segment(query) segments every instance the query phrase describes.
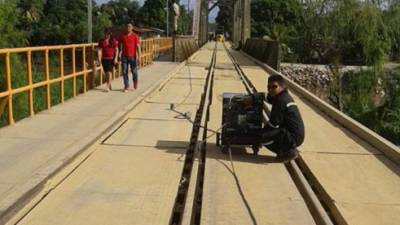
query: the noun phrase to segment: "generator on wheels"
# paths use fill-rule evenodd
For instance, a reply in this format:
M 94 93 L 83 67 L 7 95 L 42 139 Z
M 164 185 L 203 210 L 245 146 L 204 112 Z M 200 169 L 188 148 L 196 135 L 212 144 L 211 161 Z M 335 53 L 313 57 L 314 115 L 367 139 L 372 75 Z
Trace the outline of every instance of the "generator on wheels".
M 229 152 L 230 147 L 234 145 L 251 146 L 255 155 L 258 154 L 261 144 L 260 132 L 263 125 L 263 105 L 265 98 L 265 93 L 260 92 L 252 94 L 228 93 L 223 93 L 223 98 L 222 105 L 223 103 L 221 132 L 217 136 L 217 146 L 221 147 L 222 152 L 225 153 Z

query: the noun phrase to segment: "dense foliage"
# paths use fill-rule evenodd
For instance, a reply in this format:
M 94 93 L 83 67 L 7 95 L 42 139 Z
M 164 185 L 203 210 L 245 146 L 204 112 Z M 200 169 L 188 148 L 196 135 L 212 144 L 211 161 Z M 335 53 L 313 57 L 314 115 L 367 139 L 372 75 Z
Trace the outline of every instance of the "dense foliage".
M 84 43 L 88 41 L 87 0 L 2 0 L 0 4 L 0 48 L 5 48 L 61 44 Z M 141 8 L 137 0 L 112 0 L 99 6 L 93 0 L 93 41 L 98 40 L 103 34 L 104 27 L 119 27 L 129 22 L 137 26 L 148 26 L 166 30 L 166 0 L 147 0 Z M 26 67 L 26 57 L 21 54 L 11 54 L 12 88 L 20 87 L 27 84 Z M 27 91 L 13 96 L 14 120 L 20 120 L 30 115 L 27 106 L 28 98 Z M 38 82 L 44 80 L 43 53 L 32 53 L 32 72 L 33 82 Z M 45 88 L 36 88 L 33 94 L 34 100 L 34 111 L 38 112 L 46 109 L 46 103 Z M 184 7 L 181 7 L 181 14 L 178 33 L 189 33 L 191 19 Z M 50 51 L 50 72 L 56 72 L 50 76 L 59 76 L 58 72 L 60 68 L 59 56 L 56 52 Z M 6 91 L 5 66 L 4 57 L 0 55 L 0 92 Z M 60 103 L 60 83 L 53 83 L 51 87 L 51 105 Z M 65 50 L 64 55 L 64 66 L 65 70 L 71 70 L 71 51 Z M 72 83 L 70 79 L 64 82 L 65 94 L 65 99 L 72 98 Z M 5 111 L 0 117 L 0 127 L 7 125 L 7 106 Z M 83 89 L 83 79 L 77 78 L 78 91 Z M 80 53 L 77 51 L 77 67 L 82 67 Z
M 232 33 L 233 23 L 233 9 L 234 7 L 233 2 L 235 1 L 231 0 L 219 0 L 218 3 L 219 12 L 218 13 L 216 18 L 215 19 L 216 24 L 218 25 L 218 29 L 221 30 L 223 30 L 225 32 Z
M 1 32 L 0 39 L 0 47 L 15 46 L 20 46 L 26 44 L 26 31 L 17 29 L 14 28 L 19 24 L 19 18 L 18 14 L 14 13 L 17 11 L 17 5 L 14 3 L 9 3 L 7 4 L 0 4 L 0 34 Z
M 28 46 L 76 43 L 82 43 L 87 42 L 87 0 L 4 0 L 3 4 L 0 0 L 0 31 L 2 35 L 0 37 L 0 48 Z M 111 0 L 104 4 L 98 6 L 93 0 L 93 37 L 95 41 L 102 35 L 104 28 L 114 26 L 120 26 L 129 22 L 133 23 L 137 26 L 144 26 L 153 27 L 166 30 L 166 0 L 146 0 L 141 8 L 137 0 Z M 185 34 L 189 33 L 191 24 L 191 17 L 189 12 L 182 6 L 178 30 L 181 33 Z
M 400 1 L 392 0 L 302 0 L 253 0 L 251 5 L 252 15 L 252 37 L 259 37 L 268 36 L 280 41 L 284 61 L 303 63 L 311 63 L 328 64 L 333 75 L 328 94 L 330 103 L 339 109 L 387 138 L 396 144 L 400 144 L 400 70 L 383 69 L 386 62 L 400 60 Z M 369 69 L 365 69 L 359 72 L 341 72 L 340 67 L 347 64 L 369 66 Z

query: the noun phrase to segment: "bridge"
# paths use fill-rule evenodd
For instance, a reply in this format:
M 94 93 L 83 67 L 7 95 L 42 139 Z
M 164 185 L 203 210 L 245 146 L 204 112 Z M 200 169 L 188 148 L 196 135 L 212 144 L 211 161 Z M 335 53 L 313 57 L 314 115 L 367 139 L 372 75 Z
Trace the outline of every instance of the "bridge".
M 6 87 L 0 90 L 0 114 L 5 115 L 7 125 L 0 129 L 0 224 L 30 224 L 34 225 L 59 224 L 249 224 L 285 224 L 289 225 L 330 224 L 397 224 L 400 218 L 400 150 L 383 138 L 319 99 L 311 93 L 290 80 L 286 79 L 289 89 L 301 112 L 306 126 L 306 139 L 300 150 L 300 158 L 285 164 L 276 162 L 275 155 L 263 148 L 256 156 L 250 146 L 234 146 L 226 153 L 218 146 L 216 131 L 221 130 L 222 94 L 226 92 L 245 93 L 265 91 L 268 76 L 279 73 L 279 64 L 276 60 L 275 43 L 252 39 L 243 31 L 249 28 L 248 0 L 235 2 L 237 32 L 232 43 L 206 42 L 204 16 L 208 11 L 208 5 L 199 9 L 199 30 L 196 38 L 178 40 L 173 46 L 171 38 L 151 39 L 142 42 L 142 62 L 139 72 L 140 81 L 138 90 L 123 93 L 119 67 L 112 83 L 114 91 L 104 93 L 104 76 L 95 61 L 95 44 L 38 47 L 0 50 L 5 67 Z M 180 62 L 157 61 L 155 56 L 170 51 L 174 46 L 184 60 Z M 17 57 L 25 59 L 23 66 L 26 76 L 25 82 L 16 84 L 13 80 L 20 65 L 12 64 Z M 13 109 L 19 98 L 27 98 L 24 116 L 18 115 Z M 266 120 L 271 106 L 265 103 L 264 107 Z M 45 102 L 37 102 L 40 94 Z M 233 49 L 240 44 L 243 50 Z

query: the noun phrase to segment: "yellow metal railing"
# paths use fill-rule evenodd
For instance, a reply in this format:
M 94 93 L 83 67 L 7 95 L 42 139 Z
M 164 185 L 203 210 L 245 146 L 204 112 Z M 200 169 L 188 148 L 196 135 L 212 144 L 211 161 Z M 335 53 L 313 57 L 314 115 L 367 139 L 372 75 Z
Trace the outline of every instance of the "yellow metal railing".
M 155 53 L 162 53 L 169 50 L 173 48 L 172 38 L 158 38 L 153 40 L 153 46 L 154 50 L 152 51 Z
M 72 97 L 75 97 L 78 93 L 83 93 L 95 86 L 96 76 L 98 73 L 99 85 L 103 84 L 103 73 L 100 65 L 96 64 L 97 44 L 75 44 L 73 45 L 47 46 L 6 49 L 0 49 L 0 64 L 0 68 L 4 68 L 0 72 L 0 78 L 6 80 L 0 81 L 3 87 L 0 86 L 0 118 L 7 108 L 7 120 L 9 125 L 13 124 L 15 120 L 13 102 L 13 96 L 22 93 L 27 93 L 28 97 L 28 113 L 31 117 L 35 114 L 34 105 L 34 90 L 41 88 L 45 88 L 45 95 L 46 109 L 50 109 L 52 105 L 51 100 L 51 84 L 60 84 L 60 96 L 59 103 L 63 103 L 65 99 L 65 85 L 66 81 L 72 80 Z M 167 51 L 172 48 L 172 42 L 171 38 L 157 38 L 155 39 L 147 39 L 141 41 L 141 62 L 139 67 L 143 67 L 153 63 L 153 54 Z M 22 61 L 17 59 L 23 59 L 24 62 L 19 64 L 26 70 L 25 84 L 21 84 L 13 85 L 16 77 L 22 75 L 12 70 L 13 60 Z M 35 60 L 35 65 L 39 65 L 40 70 L 37 74 L 43 76 L 41 80 L 35 81 L 32 70 L 33 64 Z M 51 67 L 53 61 L 57 61 L 58 72 L 50 71 Z M 117 73 L 114 73 L 113 80 L 117 76 L 121 76 L 121 65 L 119 65 Z M 78 91 L 77 82 L 78 79 L 82 79 L 82 87 Z M 70 62 L 69 66 L 64 65 L 66 62 Z M 52 57 L 49 56 L 52 52 Z

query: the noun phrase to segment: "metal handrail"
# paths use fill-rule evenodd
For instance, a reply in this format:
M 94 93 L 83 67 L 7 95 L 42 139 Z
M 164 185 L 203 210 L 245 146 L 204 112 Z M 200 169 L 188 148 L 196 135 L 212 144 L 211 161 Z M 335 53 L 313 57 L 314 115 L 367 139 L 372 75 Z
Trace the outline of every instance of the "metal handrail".
M 0 57 L 4 57 L 5 79 L 5 90 L 0 90 L 0 117 L 4 112 L 7 107 L 8 119 L 8 126 L 15 123 L 14 117 L 13 96 L 20 93 L 28 92 L 28 99 L 29 115 L 32 116 L 35 114 L 34 107 L 34 90 L 43 87 L 46 89 L 46 103 L 47 109 L 51 109 L 51 84 L 60 83 L 60 103 L 64 103 L 64 96 L 65 92 L 64 88 L 66 80 L 73 79 L 73 97 L 77 96 L 77 78 L 82 76 L 83 82 L 83 93 L 95 87 L 94 83 L 96 74 L 99 74 L 100 85 L 103 85 L 103 73 L 100 65 L 96 61 L 96 51 L 97 43 L 90 43 L 88 44 L 78 44 L 15 48 L 10 48 L 0 49 Z M 141 41 L 141 55 L 139 67 L 144 67 L 153 63 L 153 55 L 165 52 L 172 48 L 172 38 L 149 38 Z M 13 79 L 17 74 L 14 75 L 12 69 L 12 55 L 25 55 L 26 59 L 24 64 L 26 68 L 27 84 L 16 88 L 12 87 Z M 44 53 L 43 61 L 45 80 L 34 83 L 32 72 L 32 53 Z M 49 52 L 55 52 L 58 54 L 59 66 L 58 76 L 53 79 L 50 75 L 50 61 Z M 64 56 L 66 51 L 71 51 L 71 56 L 72 72 L 65 75 Z M 82 68 L 77 72 L 77 52 L 81 53 L 81 58 Z M 119 65 L 117 71 L 112 78 L 121 77 L 121 65 Z

